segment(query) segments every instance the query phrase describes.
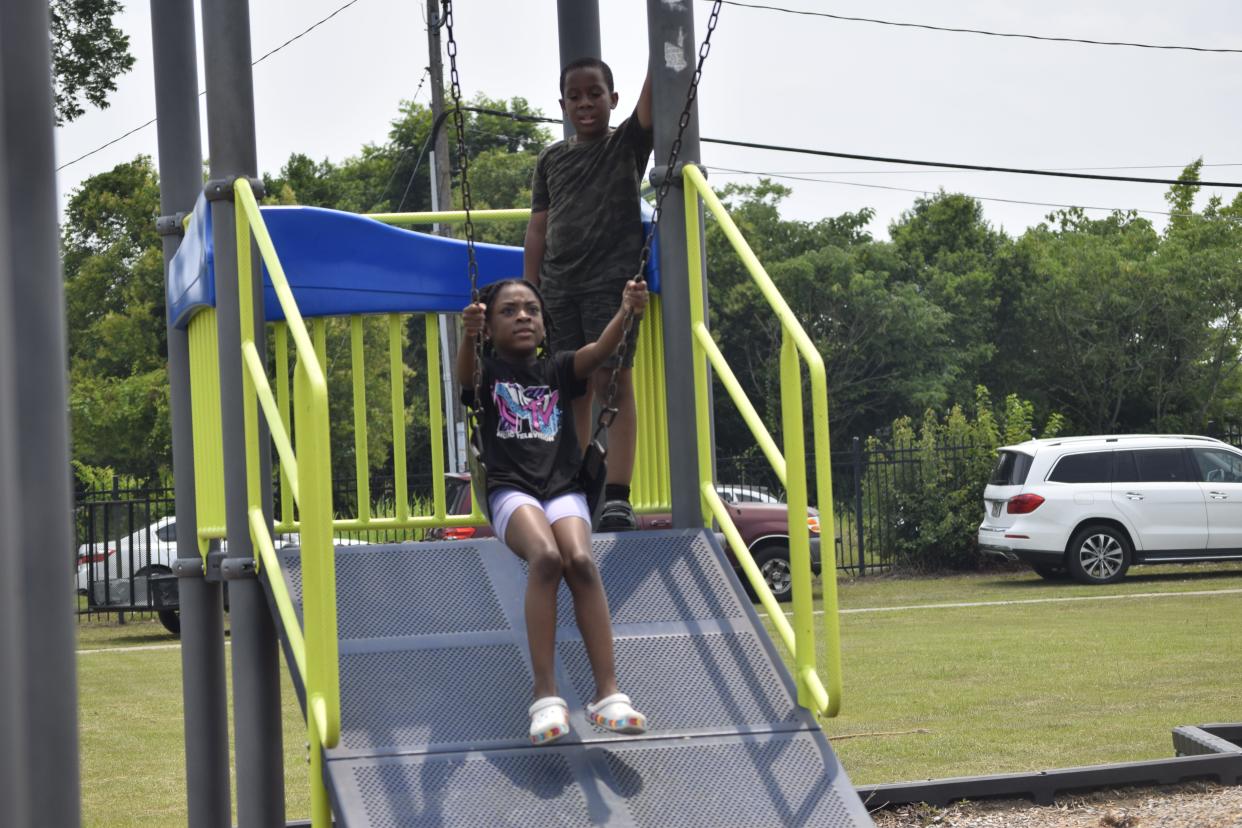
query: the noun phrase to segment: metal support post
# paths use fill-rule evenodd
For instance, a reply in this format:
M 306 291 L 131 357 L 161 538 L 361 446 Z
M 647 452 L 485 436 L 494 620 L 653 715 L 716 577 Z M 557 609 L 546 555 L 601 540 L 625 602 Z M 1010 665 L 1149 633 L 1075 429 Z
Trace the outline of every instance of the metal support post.
M 22 576 L 19 538 L 20 514 L 18 494 L 22 488 L 18 473 L 16 430 L 18 395 L 16 389 L 15 363 L 16 343 L 6 338 L 0 346 L 0 739 L 11 745 L 25 745 L 24 713 L 22 706 L 24 694 L 22 639 L 24 627 L 21 610 Z M 13 809 L 12 819 L 18 824 L 29 824 L 29 780 L 23 759 L 15 749 L 0 756 L 0 799 Z M 13 271 L 9 256 L 0 256 L 0 330 L 8 337 L 13 330 Z M 4 135 L 0 133 L 0 232 L 0 250 L 10 250 L 7 173 L 8 157 L 4 150 Z M 3 76 L 0 76 L 0 96 L 4 90 Z
M 254 576 L 254 558 L 247 513 L 243 392 L 234 205 L 230 199 L 212 200 L 215 263 L 226 518 L 228 548 L 221 572 L 229 583 L 233 669 L 234 731 L 236 761 L 237 816 L 239 828 L 267 828 L 285 823 L 279 666 L 276 631 L 261 586 Z M 212 178 L 218 180 L 257 174 L 248 0 L 202 0 L 202 21 L 208 107 L 208 139 Z M 256 347 L 265 354 L 262 279 L 254 280 Z M 270 458 L 268 430 L 260 424 L 260 457 Z M 269 526 L 271 519 L 271 486 L 267 486 L 264 506 Z M 260 471 L 260 480 L 271 481 L 270 468 Z
M 684 391 L 694 386 L 687 243 L 702 245 L 702 237 L 687 241 L 684 211 L 677 209 L 679 199 L 670 196 L 660 219 L 659 258 L 664 326 L 665 378 L 668 406 L 668 436 L 673 527 L 680 528 L 702 528 L 703 522 L 700 504 L 696 426 L 693 396 Z M 692 4 L 647 0 L 653 100 L 654 154 L 658 170 L 668 157 L 696 63 Z M 701 157 L 696 103 L 683 135 L 678 163 L 697 163 Z
M 427 0 L 429 75 L 431 85 L 432 137 L 432 149 L 429 155 L 430 210 L 451 209 L 451 164 L 447 133 L 443 128 L 445 112 L 443 67 L 441 41 L 441 0 Z M 444 408 L 448 462 L 447 469 L 456 472 L 465 470 L 465 427 L 460 414 L 460 387 L 451 368 L 453 355 L 458 351 L 458 333 L 456 320 L 442 314 L 439 318 L 444 396 Z M 447 237 L 453 235 L 449 224 L 439 223 L 434 226 L 435 234 Z
M 601 44 L 598 0 L 557 0 L 560 68 L 575 60 L 586 57 L 601 58 Z M 567 114 L 563 119 L 564 138 L 569 138 L 575 133 Z
M 75 548 L 69 464 L 67 366 L 64 299 L 57 222 L 49 11 L 46 0 L 4 0 L 0 5 L 0 96 L 3 154 L 0 164 L 8 245 L 0 247 L 0 273 L 7 271 L 0 302 L 11 314 L 0 349 L 22 357 L 10 363 L 9 385 L 1 390 L 9 417 L 2 418 L 20 439 L 4 453 L 2 473 L 17 490 L 10 489 L 14 511 L 3 515 L 10 541 L 0 555 L 18 557 L 9 563 L 19 587 L 10 608 L 21 622 L 16 664 L 5 664 L 6 682 L 16 682 L 19 735 L 6 748 L 24 766 L 25 790 L 16 793 L 17 817 L 5 801 L 5 823 L 72 826 L 80 824 L 78 745 L 71 550 Z
M 188 334 L 166 318 L 178 561 L 181 641 L 188 822 L 189 828 L 210 828 L 231 823 L 228 741 L 228 720 L 221 583 L 205 581 L 198 545 L 190 387 Z M 160 226 L 166 272 L 182 238 L 179 216 L 192 209 L 202 185 L 202 144 L 200 131 L 194 9 L 192 0 L 151 0 L 162 222 Z

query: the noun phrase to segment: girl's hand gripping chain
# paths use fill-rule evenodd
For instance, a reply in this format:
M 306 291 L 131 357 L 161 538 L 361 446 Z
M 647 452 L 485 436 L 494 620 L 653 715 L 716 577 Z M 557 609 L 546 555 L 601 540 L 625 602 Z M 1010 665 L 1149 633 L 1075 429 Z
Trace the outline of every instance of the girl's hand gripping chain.
M 481 303 L 474 303 L 467 306 L 463 311 L 463 322 L 466 335 L 472 337 L 478 336 L 483 331 L 485 320 L 485 305 Z
M 630 313 L 636 319 L 642 319 L 648 300 L 648 293 L 645 281 L 630 280 L 626 285 L 623 293 L 622 306 L 623 311 Z

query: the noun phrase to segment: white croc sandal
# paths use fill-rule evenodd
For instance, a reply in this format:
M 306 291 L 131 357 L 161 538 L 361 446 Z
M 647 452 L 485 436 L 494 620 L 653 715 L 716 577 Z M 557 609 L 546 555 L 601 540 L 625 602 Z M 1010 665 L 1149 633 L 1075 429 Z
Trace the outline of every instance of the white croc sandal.
M 556 740 L 569 733 L 568 706 L 564 699 L 553 695 L 536 700 L 529 708 L 531 719 L 529 735 L 532 745 L 544 745 Z
M 596 726 L 621 734 L 636 735 L 646 732 L 647 722 L 645 715 L 634 709 L 628 696 L 623 693 L 615 693 L 587 706 L 587 718 Z

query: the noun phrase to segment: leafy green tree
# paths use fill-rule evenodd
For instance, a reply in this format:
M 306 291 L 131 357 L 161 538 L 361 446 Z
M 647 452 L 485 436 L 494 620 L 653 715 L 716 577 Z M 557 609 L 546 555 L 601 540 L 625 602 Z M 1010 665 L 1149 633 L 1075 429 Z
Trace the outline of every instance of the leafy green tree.
M 86 465 L 109 467 L 123 474 L 152 479 L 168 464 L 169 440 L 162 254 L 154 223 L 159 207 L 158 179 L 149 158 L 141 156 L 87 180 L 68 199 L 62 239 L 70 369 L 70 408 L 75 460 Z
M 417 212 L 430 210 L 430 156 L 426 151 L 433 121 L 429 107 L 405 101 L 390 128 L 386 145 L 366 144 L 360 154 L 336 163 L 327 160 L 316 162 L 302 154 L 293 153 L 277 175 L 265 175 L 266 190 L 273 195 L 289 190 L 283 198 L 295 203 L 359 212 Z M 473 201 L 479 207 L 503 208 L 529 206 L 529 179 L 538 153 L 550 140 L 549 132 L 539 124 L 467 111 L 465 119 Z M 534 115 L 527 100 L 517 97 L 507 101 L 479 95 L 469 103 L 474 107 Z M 454 140 L 450 140 L 450 160 L 454 175 L 454 203 L 460 203 L 459 161 Z M 452 130 L 452 118 L 448 117 L 440 128 Z
M 123 9 L 120 0 L 52 0 L 49 4 L 56 117 L 58 123 L 72 121 L 84 113 L 82 100 L 100 108 L 107 108 L 107 96 L 116 90 L 115 78 L 133 68 L 134 59 L 129 52 L 129 39 L 113 22 L 113 17 Z
M 867 480 L 863 487 L 871 500 L 866 510 L 872 522 L 872 535 L 887 542 L 879 554 L 892 557 L 898 567 L 922 572 L 946 569 L 976 569 L 983 562 L 974 543 L 981 497 L 999 446 L 1021 442 L 1036 436 L 1034 406 L 1016 395 L 1009 395 L 997 411 L 986 388 L 979 386 L 972 406 L 953 405 L 944 416 L 929 408 L 917 424 L 907 416 L 894 420 L 887 439 L 870 438 L 867 447 Z M 1056 437 L 1065 426 L 1059 413 L 1050 416 L 1038 436 Z
M 914 404 L 920 407 L 944 403 L 949 376 L 949 315 L 923 296 L 917 287 L 894 277 L 903 268 L 894 245 L 874 242 L 865 231 L 869 210 L 815 222 L 788 221 L 779 216 L 779 203 L 790 191 L 766 180 L 755 186 L 730 185 L 722 189 L 723 200 L 757 256 L 825 359 L 833 432 L 838 441 L 881 425 Z M 780 423 L 779 355 L 782 329 L 716 223 L 708 222 L 707 239 L 712 325 L 723 353 L 767 424 Z M 738 454 L 754 443 L 731 403 L 717 405 L 717 435 L 721 455 Z
M 951 396 L 958 399 L 967 398 L 996 349 L 999 300 L 995 267 L 998 255 L 1012 243 L 1004 234 L 992 229 L 984 219 L 981 203 L 969 196 L 941 192 L 931 197 L 916 199 L 914 206 L 890 226 L 890 236 L 903 267 L 895 277 L 918 287 L 919 292 L 945 312 L 952 322 L 947 328 L 953 359 L 948 383 Z

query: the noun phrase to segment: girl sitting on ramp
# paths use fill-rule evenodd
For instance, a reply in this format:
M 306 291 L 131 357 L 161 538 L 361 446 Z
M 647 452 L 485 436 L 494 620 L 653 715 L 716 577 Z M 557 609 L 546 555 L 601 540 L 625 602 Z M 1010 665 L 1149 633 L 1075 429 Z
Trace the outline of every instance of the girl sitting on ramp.
M 568 705 L 556 692 L 554 661 L 558 586 L 563 577 L 573 596 L 574 608 L 596 684 L 596 699 L 587 705 L 587 718 L 596 725 L 618 733 L 637 734 L 646 731 L 646 717 L 632 706 L 630 698 L 617 689 L 608 601 L 592 555 L 590 513 L 578 478 L 583 456 L 575 432 L 572 401 L 588 391 L 588 379 L 615 354 L 623 338 L 626 312 L 640 318 L 647 304 L 646 284 L 637 280 L 625 285 L 620 308 L 596 341 L 575 350 L 552 353 L 547 344 L 552 323 L 538 288 L 524 280 L 505 280 L 486 286 L 462 313 L 467 340 L 457 352 L 457 371 L 464 403 L 473 406 L 476 386 L 482 399 L 479 423 L 491 521 L 497 537 L 527 563 L 529 575 L 525 597 L 525 618 L 534 679 L 534 701 L 530 708 L 530 742 L 541 746 L 569 733 Z M 474 339 L 481 335 L 487 345 L 477 378 Z

